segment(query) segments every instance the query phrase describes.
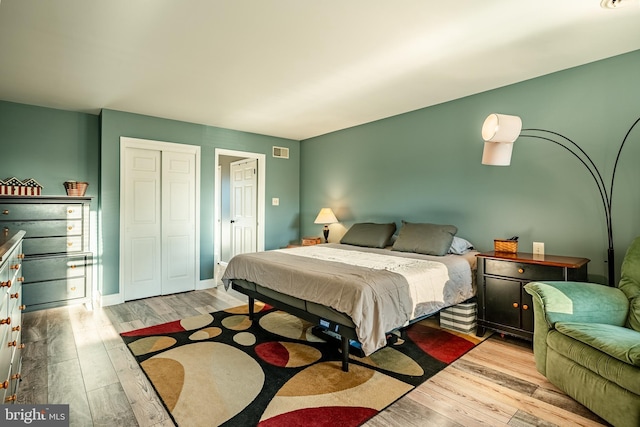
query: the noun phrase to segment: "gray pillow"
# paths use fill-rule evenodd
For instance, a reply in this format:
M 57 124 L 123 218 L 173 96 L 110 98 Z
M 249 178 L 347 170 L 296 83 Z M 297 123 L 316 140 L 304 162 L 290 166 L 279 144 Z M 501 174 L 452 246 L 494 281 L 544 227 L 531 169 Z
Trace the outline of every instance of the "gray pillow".
M 370 223 L 356 223 L 347 231 L 340 241 L 340 243 L 358 246 L 378 248 L 383 248 L 387 246 L 392 236 L 396 229 L 395 223 L 382 224 Z
M 444 225 L 425 223 L 411 223 L 403 221 L 403 225 L 393 246 L 392 250 L 396 251 L 411 252 L 423 254 L 441 256 L 446 255 L 450 248 L 454 237 L 457 232 L 457 227 L 450 225 Z

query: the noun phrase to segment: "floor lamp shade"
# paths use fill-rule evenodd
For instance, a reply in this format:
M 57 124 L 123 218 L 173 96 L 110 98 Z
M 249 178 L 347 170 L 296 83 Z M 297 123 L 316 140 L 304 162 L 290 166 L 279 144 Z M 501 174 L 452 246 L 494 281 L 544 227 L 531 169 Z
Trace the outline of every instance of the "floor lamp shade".
M 516 116 L 492 113 L 485 120 L 482 129 L 482 136 L 485 141 L 500 143 L 512 143 L 519 137 L 522 127 L 522 121 L 520 117 Z

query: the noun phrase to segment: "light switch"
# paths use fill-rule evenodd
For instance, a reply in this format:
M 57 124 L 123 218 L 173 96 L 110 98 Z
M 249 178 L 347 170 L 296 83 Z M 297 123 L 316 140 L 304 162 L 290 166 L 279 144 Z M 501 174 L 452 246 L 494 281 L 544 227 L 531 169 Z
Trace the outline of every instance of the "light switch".
M 275 206 L 279 206 L 279 198 L 272 198 L 272 205 Z

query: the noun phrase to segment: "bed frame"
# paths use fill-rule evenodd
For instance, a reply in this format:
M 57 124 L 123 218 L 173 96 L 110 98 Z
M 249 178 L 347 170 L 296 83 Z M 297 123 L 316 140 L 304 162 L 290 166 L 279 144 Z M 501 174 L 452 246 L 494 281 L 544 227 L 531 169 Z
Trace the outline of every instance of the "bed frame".
M 349 355 L 353 353 L 363 358 L 363 355 L 355 329 L 355 325 L 348 316 L 328 307 L 284 294 L 245 280 L 233 279 L 232 284 L 233 289 L 248 296 L 249 317 L 252 322 L 254 318 L 254 304 L 256 299 L 288 313 L 294 315 L 315 325 L 313 329 L 314 334 L 331 342 L 339 342 L 342 355 L 342 370 L 348 373 L 349 363 Z M 411 320 L 407 326 L 432 316 L 437 313 L 433 313 Z M 388 343 L 397 338 L 393 333 L 386 338 Z M 472 296 L 471 300 L 476 299 Z
M 315 325 L 314 329 L 314 333 L 323 335 L 322 339 L 336 339 L 330 335 L 323 334 L 323 331 L 329 331 L 340 336 L 340 346 L 342 354 L 342 370 L 348 372 L 349 357 L 350 351 L 350 340 L 357 342 L 358 338 L 353 323 L 349 326 L 341 319 L 335 318 L 331 319 L 323 318 L 328 316 L 321 316 L 307 310 L 307 301 L 302 300 L 271 290 L 264 293 L 260 291 L 266 289 L 258 285 L 242 280 L 232 280 L 232 287 L 233 289 L 248 296 L 249 316 L 250 320 L 254 321 L 254 304 L 256 299 L 288 313 L 303 319 Z

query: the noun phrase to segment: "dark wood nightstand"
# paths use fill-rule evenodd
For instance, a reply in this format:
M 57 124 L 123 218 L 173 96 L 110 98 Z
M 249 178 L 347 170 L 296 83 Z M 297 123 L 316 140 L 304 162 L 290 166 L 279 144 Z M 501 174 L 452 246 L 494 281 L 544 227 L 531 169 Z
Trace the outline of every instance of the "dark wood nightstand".
M 587 265 L 590 259 L 549 255 L 536 255 L 529 253 L 513 253 L 489 252 L 478 254 L 477 283 L 478 316 L 476 334 L 482 337 L 487 329 L 531 340 L 533 336 L 533 312 L 532 297 L 524 291 L 523 286 L 527 283 L 533 281 L 587 281 Z

